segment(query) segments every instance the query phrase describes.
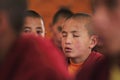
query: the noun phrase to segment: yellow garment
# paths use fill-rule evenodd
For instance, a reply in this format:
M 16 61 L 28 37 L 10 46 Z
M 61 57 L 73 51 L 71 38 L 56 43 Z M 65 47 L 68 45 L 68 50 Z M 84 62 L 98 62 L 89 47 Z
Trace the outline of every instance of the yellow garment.
M 77 72 L 81 69 L 83 63 L 76 64 L 74 63 L 70 60 L 70 63 L 68 67 L 68 72 L 69 70 L 70 75 L 75 76 Z
M 110 80 L 120 80 L 120 67 L 118 65 L 114 65 L 111 69 L 110 74 Z

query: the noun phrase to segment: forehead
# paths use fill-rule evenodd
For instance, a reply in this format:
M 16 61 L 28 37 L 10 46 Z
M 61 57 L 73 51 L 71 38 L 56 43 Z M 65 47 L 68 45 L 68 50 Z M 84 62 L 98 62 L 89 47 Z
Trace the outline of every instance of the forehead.
M 25 23 L 34 24 L 39 24 L 39 25 L 43 24 L 43 20 L 41 18 L 31 17 L 26 17 L 25 19 Z
M 45 30 L 45 28 L 43 20 L 40 18 L 28 17 L 25 18 L 25 22 L 24 26 L 26 27 L 30 27 L 36 29 L 37 28 L 41 28 L 44 32 Z
M 62 17 L 59 17 L 59 18 L 55 24 L 56 25 L 62 25 L 64 22 L 66 18 Z
M 67 20 L 63 25 L 63 30 L 68 31 L 86 31 L 85 24 L 85 22 L 81 20 L 71 19 Z

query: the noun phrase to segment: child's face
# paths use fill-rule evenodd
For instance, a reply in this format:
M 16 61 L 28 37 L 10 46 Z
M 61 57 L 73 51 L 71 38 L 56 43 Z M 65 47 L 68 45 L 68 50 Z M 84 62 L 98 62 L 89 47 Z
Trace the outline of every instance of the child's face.
M 52 26 L 52 30 L 51 31 L 53 36 L 52 37 L 52 38 L 55 42 L 56 45 L 60 47 L 61 47 L 61 36 L 62 26 L 63 22 L 64 24 L 65 18 L 59 18 L 59 20 Z
M 95 45 L 94 43 L 93 45 L 92 39 L 89 35 L 87 30 L 84 26 L 84 23 L 80 22 L 77 22 L 79 21 L 72 19 L 68 19 L 70 20 L 67 20 L 63 26 L 62 35 L 62 47 L 64 52 L 67 58 L 68 57 L 75 58 L 80 57 L 84 57 L 84 56 L 89 54 L 91 50 Z
M 45 30 L 43 20 L 39 18 L 27 17 L 26 16 L 24 27 L 24 33 L 31 33 L 37 36 L 40 36 L 40 34 L 43 38 L 45 35 Z

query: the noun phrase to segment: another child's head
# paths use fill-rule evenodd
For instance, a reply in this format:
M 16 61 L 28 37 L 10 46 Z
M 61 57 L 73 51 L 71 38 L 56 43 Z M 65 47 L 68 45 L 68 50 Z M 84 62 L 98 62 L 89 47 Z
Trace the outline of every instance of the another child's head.
M 62 47 L 64 52 L 66 56 L 66 57 L 73 58 L 80 58 L 84 60 L 84 59 L 88 57 L 92 50 L 95 46 L 97 42 L 97 37 L 94 33 L 91 28 L 92 25 L 91 20 L 91 16 L 89 14 L 83 13 L 79 13 L 75 14 L 71 17 L 67 19 L 63 25 L 62 34 Z
M 24 33 L 31 33 L 37 36 L 41 35 L 43 38 L 45 35 L 45 28 L 43 18 L 40 16 L 42 15 L 40 15 L 36 12 L 32 10 L 29 10 L 25 12 L 25 19 L 24 28 L 23 29 Z
M 61 47 L 61 38 L 60 34 L 62 30 L 61 24 L 62 25 L 66 18 L 72 16 L 73 14 L 70 10 L 65 8 L 62 8 L 58 10 L 55 14 L 53 18 L 52 25 L 51 25 L 52 39 L 57 46 L 60 47 Z
M 105 53 L 110 56 L 115 56 L 113 57 L 120 55 L 120 36 L 119 38 L 120 34 L 120 0 L 92 0 L 92 5 L 93 11 L 94 15 L 93 13 L 94 28 L 98 35 L 102 37 L 103 39 L 104 46 L 105 50 Z
M 27 8 L 27 1 L 25 0 L 0 0 L 0 60 L 5 57 L 3 57 L 8 51 L 9 53 L 9 48 L 10 50 L 13 44 L 16 39 L 17 38 L 18 38 L 21 33 L 23 26 L 22 28 L 24 20 L 24 19 L 23 15 L 24 17 L 24 12 Z

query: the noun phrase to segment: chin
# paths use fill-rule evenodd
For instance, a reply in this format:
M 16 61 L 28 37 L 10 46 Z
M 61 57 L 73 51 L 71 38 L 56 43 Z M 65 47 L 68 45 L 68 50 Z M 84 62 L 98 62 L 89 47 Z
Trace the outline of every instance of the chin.
M 75 57 L 73 55 L 69 53 L 70 54 L 66 54 L 65 56 L 70 58 Z

